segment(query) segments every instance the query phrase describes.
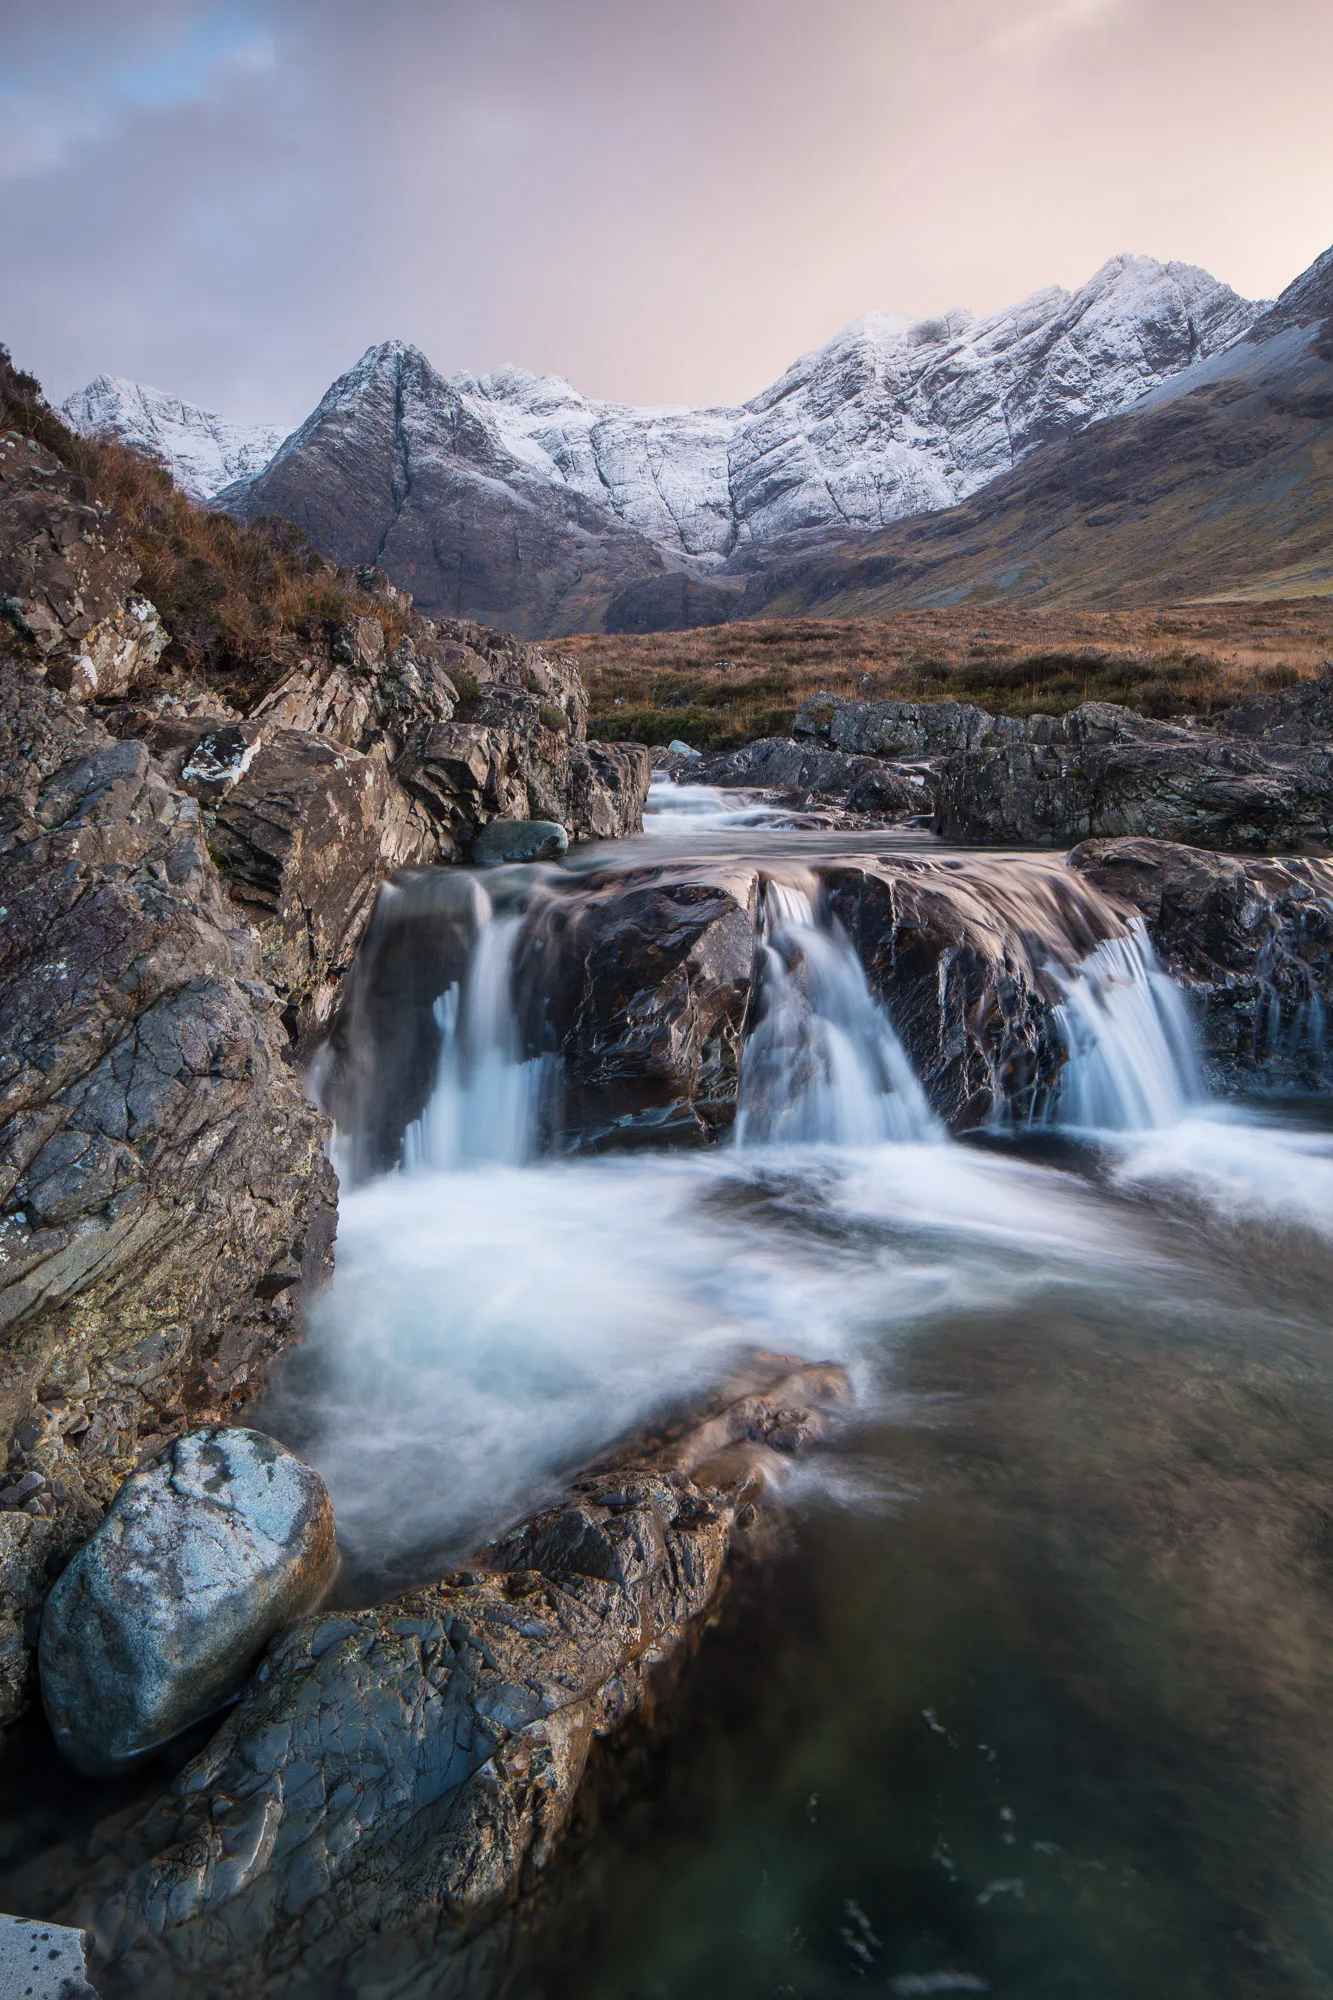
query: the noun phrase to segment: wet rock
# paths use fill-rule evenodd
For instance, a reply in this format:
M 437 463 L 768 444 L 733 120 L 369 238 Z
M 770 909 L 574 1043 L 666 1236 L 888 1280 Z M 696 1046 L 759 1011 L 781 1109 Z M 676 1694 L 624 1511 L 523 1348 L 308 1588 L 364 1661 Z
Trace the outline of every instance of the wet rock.
M 643 813 L 651 778 L 650 756 L 645 746 L 628 743 L 608 744 L 592 740 L 572 743 L 569 754 L 569 822 L 578 840 L 623 838 L 643 831 Z
M 319 1477 L 274 1440 L 252 1430 L 215 1427 L 184 1435 L 122 1486 L 96 1532 L 60 1576 L 45 1603 L 39 1657 L 43 1703 L 57 1745 L 82 1771 L 104 1777 L 128 1768 L 225 1704 L 241 1688 L 256 1659 L 277 1631 L 317 1605 L 333 1580 L 338 1557 L 332 1507 Z
M 90 1941 L 84 1932 L 57 1925 L 0 1914 L 0 1991 L 16 2000 L 97 2000 L 97 1995 L 87 1978 Z
M 1007 856 L 1002 866 L 896 857 L 873 862 L 823 863 L 817 870 L 832 915 L 844 926 L 912 1062 L 933 1110 L 956 1132 L 978 1128 L 1006 1104 L 1020 1120 L 1037 1103 L 1065 1060 L 1064 1045 L 1052 1025 L 1052 1010 L 1060 996 L 1051 968 L 1071 968 L 1104 938 L 1122 933 L 1124 920 L 1117 907 L 1061 865 Z
M 758 871 L 739 866 L 682 875 L 616 876 L 536 905 L 527 920 L 516 960 L 515 991 L 525 996 L 524 1041 L 532 1053 L 558 1053 L 562 1063 L 565 1137 L 577 1147 L 633 1143 L 703 1143 L 729 1128 L 735 1117 L 741 1044 L 753 977 L 759 884 Z
M 568 836 L 563 826 L 553 821 L 500 820 L 491 822 L 482 828 L 473 841 L 471 859 L 480 866 L 505 863 L 525 863 L 558 859 L 568 848 Z
M 1313 858 L 1243 859 L 1169 842 L 1133 839 L 1084 842 L 1069 855 L 1071 867 L 1109 896 L 1143 916 L 1165 968 L 1188 988 L 1201 1029 L 1205 1059 L 1213 1086 L 1234 1091 L 1261 1085 L 1319 1089 L 1333 1080 L 1333 862 Z
M 0 1512 L 0 1731 L 26 1712 L 35 1691 L 35 1641 L 41 1606 L 52 1581 L 77 1544 L 77 1532 L 45 1516 L 14 1510 Z M 41 1475 L 32 1475 L 43 1488 Z
M 431 1954 L 441 1990 L 452 1991 L 467 1945 L 536 1880 L 553 1855 L 574 1806 L 594 1737 L 609 1733 L 638 1706 L 657 1666 L 677 1653 L 717 1592 L 742 1514 L 763 1500 L 766 1470 L 818 1429 L 822 1410 L 848 1393 L 842 1370 L 763 1355 L 691 1423 L 626 1451 L 478 1557 L 461 1574 L 372 1610 L 309 1617 L 277 1641 L 219 1733 L 161 1798 L 98 1831 L 85 1855 L 59 1854 L 37 1864 L 37 1879 L 83 1879 L 61 1915 L 78 1911 L 98 1937 L 98 1979 L 106 1994 L 153 2000 L 188 1989 L 209 2000 L 280 1992 L 368 1991 L 409 1945 Z

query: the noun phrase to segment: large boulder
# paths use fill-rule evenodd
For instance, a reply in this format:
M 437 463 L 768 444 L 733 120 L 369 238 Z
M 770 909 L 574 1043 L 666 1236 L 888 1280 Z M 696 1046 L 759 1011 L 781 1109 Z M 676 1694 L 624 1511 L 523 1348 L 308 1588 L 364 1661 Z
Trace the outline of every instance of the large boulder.
M 45 1603 L 39 1655 L 42 1699 L 55 1741 L 66 1757 L 89 1775 L 109 1776 L 128 1769 L 225 1704 L 240 1689 L 259 1655 L 278 1630 L 318 1605 L 337 1572 L 337 1548 L 332 1506 L 319 1476 L 272 1439 L 252 1430 L 212 1427 L 180 1437 L 121 1488 L 97 1530 L 61 1575 Z
M 522 1036 L 530 1054 L 557 1053 L 561 1060 L 564 1138 L 576 1148 L 642 1143 L 702 1144 L 728 1130 L 735 1117 L 743 1032 L 749 1005 L 757 946 L 759 875 L 754 868 L 732 865 L 718 870 L 615 875 L 533 904 L 525 923 L 516 958 L 515 989 L 523 998 Z
M 1088 841 L 1070 853 L 1070 867 L 1110 898 L 1143 916 L 1165 968 L 1188 988 L 1201 1026 L 1205 1058 L 1214 1085 L 1233 1090 L 1263 1085 L 1323 1089 L 1333 1078 L 1333 862 L 1312 858 L 1238 858 L 1170 842 L 1130 839 Z
M 429 821 L 394 778 L 380 746 L 363 756 L 313 734 L 281 729 L 259 747 L 210 813 L 210 847 L 227 875 L 232 898 L 258 928 L 265 978 L 286 1000 L 292 1032 L 300 1035 L 325 1023 L 372 910 L 380 883 L 397 868 L 437 857 L 438 844 Z
M 828 693 L 816 693 L 803 703 L 793 723 L 794 738 L 824 744 L 843 754 L 905 760 L 919 760 L 1008 740 L 1022 735 L 1022 726 L 1008 718 L 996 717 L 971 704 L 955 702 L 921 703 L 892 700 L 870 702 L 853 701 Z
M 1066 847 L 1093 836 L 1135 836 L 1183 841 L 1197 846 L 1253 852 L 1318 850 L 1333 842 L 1333 756 L 1326 750 L 1285 749 L 1279 754 L 1247 739 L 1218 739 L 1203 731 L 1181 732 L 1167 741 L 1031 741 L 954 754 L 941 761 L 935 785 L 935 831 L 951 841 Z
M 1065 1060 L 1065 1046 L 1051 1019 L 1061 991 L 1057 973 L 1071 969 L 1105 937 L 1123 934 L 1125 920 L 1114 904 L 1060 864 L 1011 858 L 992 870 L 984 863 L 894 858 L 821 864 L 817 870 L 831 913 L 846 931 L 911 1060 L 933 1110 L 956 1132 L 979 1128 L 1001 1109 L 1021 1119 L 1038 1104 Z

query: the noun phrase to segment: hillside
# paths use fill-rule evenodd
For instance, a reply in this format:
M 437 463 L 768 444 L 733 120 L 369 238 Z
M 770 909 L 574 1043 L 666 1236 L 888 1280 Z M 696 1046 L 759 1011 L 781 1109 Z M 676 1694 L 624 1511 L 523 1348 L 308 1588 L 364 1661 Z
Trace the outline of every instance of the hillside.
M 1047 608 L 1106 607 L 1249 596 L 1299 596 L 1333 590 L 1333 250 L 1303 274 L 1231 349 L 1152 392 L 1132 411 L 1045 447 L 957 508 L 874 535 L 842 538 L 802 557 L 757 559 L 740 615 L 876 616 L 913 607 L 1012 603 Z

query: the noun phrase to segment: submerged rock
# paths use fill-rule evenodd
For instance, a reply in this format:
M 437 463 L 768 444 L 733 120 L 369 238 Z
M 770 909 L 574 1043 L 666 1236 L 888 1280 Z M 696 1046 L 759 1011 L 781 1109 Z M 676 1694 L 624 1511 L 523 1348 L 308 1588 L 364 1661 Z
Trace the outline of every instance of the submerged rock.
M 525 863 L 557 859 L 568 849 L 568 836 L 563 826 L 556 822 L 541 820 L 503 820 L 492 822 L 482 828 L 472 843 L 471 858 L 475 864 Z
M 98 1529 L 62 1574 L 46 1601 L 39 1653 L 43 1703 L 57 1744 L 70 1761 L 92 1776 L 110 1775 L 128 1768 L 216 1710 L 238 1691 L 273 1634 L 318 1603 L 333 1580 L 337 1562 L 335 1526 L 328 1496 L 320 1477 L 275 1441 L 252 1430 L 214 1427 L 184 1435 L 123 1485 Z
M 34 1879 L 84 1879 L 64 1914 L 77 1908 L 97 1936 L 97 1978 L 105 1994 L 160 2000 L 187 1990 L 206 1999 L 393 1989 L 401 1957 L 431 1956 L 433 1992 L 456 1992 L 457 1953 L 521 1895 L 549 1862 L 572 1811 L 594 1738 L 610 1732 L 639 1705 L 655 1667 L 680 1649 L 717 1592 L 734 1538 L 747 1532 L 771 1469 L 818 1430 L 821 1410 L 848 1393 L 842 1370 L 764 1354 L 693 1421 L 623 1453 L 478 1557 L 470 1569 L 374 1609 L 307 1618 L 279 1640 L 213 1741 L 160 1798 L 100 1828 L 81 1860 L 67 1852 L 38 1861 Z

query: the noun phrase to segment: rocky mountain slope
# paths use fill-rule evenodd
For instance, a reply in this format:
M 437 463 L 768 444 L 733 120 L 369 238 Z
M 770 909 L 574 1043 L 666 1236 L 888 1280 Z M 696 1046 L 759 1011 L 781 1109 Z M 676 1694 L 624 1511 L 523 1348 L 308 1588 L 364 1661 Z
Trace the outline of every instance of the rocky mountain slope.
M 1233 346 L 1150 391 L 1132 411 L 1046 446 L 957 508 L 874 535 L 839 538 L 804 556 L 771 551 L 757 554 L 743 613 L 871 615 L 934 605 L 1118 606 L 1210 597 L 1303 595 L 1333 588 L 1333 249 L 1295 280 Z
M 61 413 L 74 432 L 86 437 L 109 436 L 166 464 L 179 487 L 194 500 L 206 500 L 226 485 L 256 476 L 270 460 L 287 433 L 277 425 L 241 425 L 148 386 L 103 374 L 66 400 Z
M 396 341 L 369 350 L 265 466 L 217 492 L 218 503 L 243 520 L 277 512 L 293 520 L 332 558 L 381 564 L 431 611 L 481 616 L 523 632 L 666 628 L 731 616 L 753 552 L 880 528 L 905 517 L 948 507 L 1006 471 L 1036 446 L 1120 411 L 1238 338 L 1260 310 L 1196 267 L 1117 256 L 1073 294 L 1055 286 L 981 320 L 962 310 L 919 322 L 883 311 L 862 317 L 741 408 L 644 409 L 587 399 L 561 380 L 508 368 L 484 377 L 441 377 L 419 351 Z M 88 391 L 66 408 L 79 429 L 109 426 L 124 436 L 140 418 L 133 391 L 120 412 Z M 178 444 L 160 421 L 155 448 L 171 459 Z

